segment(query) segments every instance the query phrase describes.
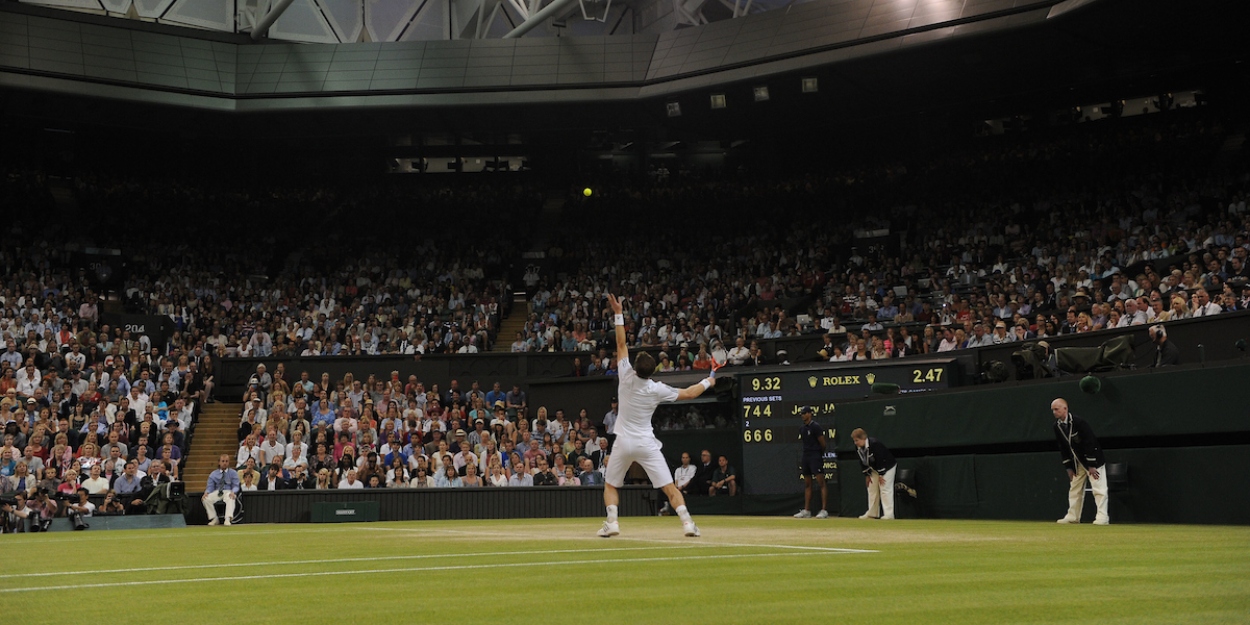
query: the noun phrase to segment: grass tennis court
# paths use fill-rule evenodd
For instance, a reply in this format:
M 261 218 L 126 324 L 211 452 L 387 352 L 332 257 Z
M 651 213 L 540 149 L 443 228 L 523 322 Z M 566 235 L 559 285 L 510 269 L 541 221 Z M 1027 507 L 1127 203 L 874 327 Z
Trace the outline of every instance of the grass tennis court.
M 11 535 L 0 538 L 4 562 L 0 599 L 6 606 L 47 605 L 51 609 L 25 610 L 22 623 L 88 622 L 104 615 L 163 622 L 294 623 L 360 622 L 389 623 L 779 623 L 824 622 L 897 623 L 1250 623 L 1250 528 L 1218 526 L 1064 526 L 1043 522 L 798 520 L 786 518 L 701 517 L 702 538 L 685 539 L 675 518 L 622 518 L 622 537 L 604 540 L 594 536 L 599 519 L 379 523 L 336 525 L 247 525 L 160 530 Z

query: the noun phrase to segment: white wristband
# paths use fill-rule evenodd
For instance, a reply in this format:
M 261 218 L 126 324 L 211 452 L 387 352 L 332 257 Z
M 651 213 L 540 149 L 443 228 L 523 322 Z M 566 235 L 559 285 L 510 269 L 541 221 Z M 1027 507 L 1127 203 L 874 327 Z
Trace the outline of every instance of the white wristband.
M 700 381 L 700 385 L 702 386 L 705 391 L 711 388 L 713 383 L 710 379 L 706 378 Z
M 614 317 L 614 321 L 615 325 L 620 326 L 625 325 L 624 318 L 623 314 L 617 313 Z

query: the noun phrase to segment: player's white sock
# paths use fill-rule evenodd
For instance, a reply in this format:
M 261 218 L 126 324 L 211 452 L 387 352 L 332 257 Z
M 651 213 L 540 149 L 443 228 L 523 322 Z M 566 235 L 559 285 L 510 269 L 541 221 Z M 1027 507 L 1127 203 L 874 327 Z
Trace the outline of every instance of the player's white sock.
M 616 523 L 618 520 L 618 505 L 606 505 L 607 513 L 607 521 L 611 523 Z
M 682 505 L 677 508 L 676 511 L 683 523 L 689 523 L 693 521 L 690 515 L 686 506 Z

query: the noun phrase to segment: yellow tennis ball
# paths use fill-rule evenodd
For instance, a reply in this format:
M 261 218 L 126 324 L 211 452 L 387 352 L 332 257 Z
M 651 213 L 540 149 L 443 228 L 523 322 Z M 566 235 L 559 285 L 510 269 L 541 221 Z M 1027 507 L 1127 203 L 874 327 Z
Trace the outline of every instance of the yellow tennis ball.
M 583 195 L 586 197 L 591 197 L 593 193 L 592 189 L 588 187 L 583 190 Z

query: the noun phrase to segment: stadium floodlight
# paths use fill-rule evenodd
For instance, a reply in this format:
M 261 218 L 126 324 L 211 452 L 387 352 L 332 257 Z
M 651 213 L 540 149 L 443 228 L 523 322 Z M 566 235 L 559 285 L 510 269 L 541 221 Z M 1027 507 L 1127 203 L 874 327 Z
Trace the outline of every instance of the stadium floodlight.
M 755 102 L 762 102 L 770 100 L 769 90 L 767 86 L 758 86 L 753 89 L 754 97 Z
M 710 104 L 712 109 L 725 109 L 727 106 L 727 102 L 725 94 L 712 94 L 710 97 Z
M 815 77 L 805 77 L 801 79 L 801 87 L 802 93 L 817 93 L 819 89 L 818 86 L 818 79 Z
M 680 117 L 682 113 L 680 103 L 678 102 L 667 102 L 666 107 L 667 117 Z

